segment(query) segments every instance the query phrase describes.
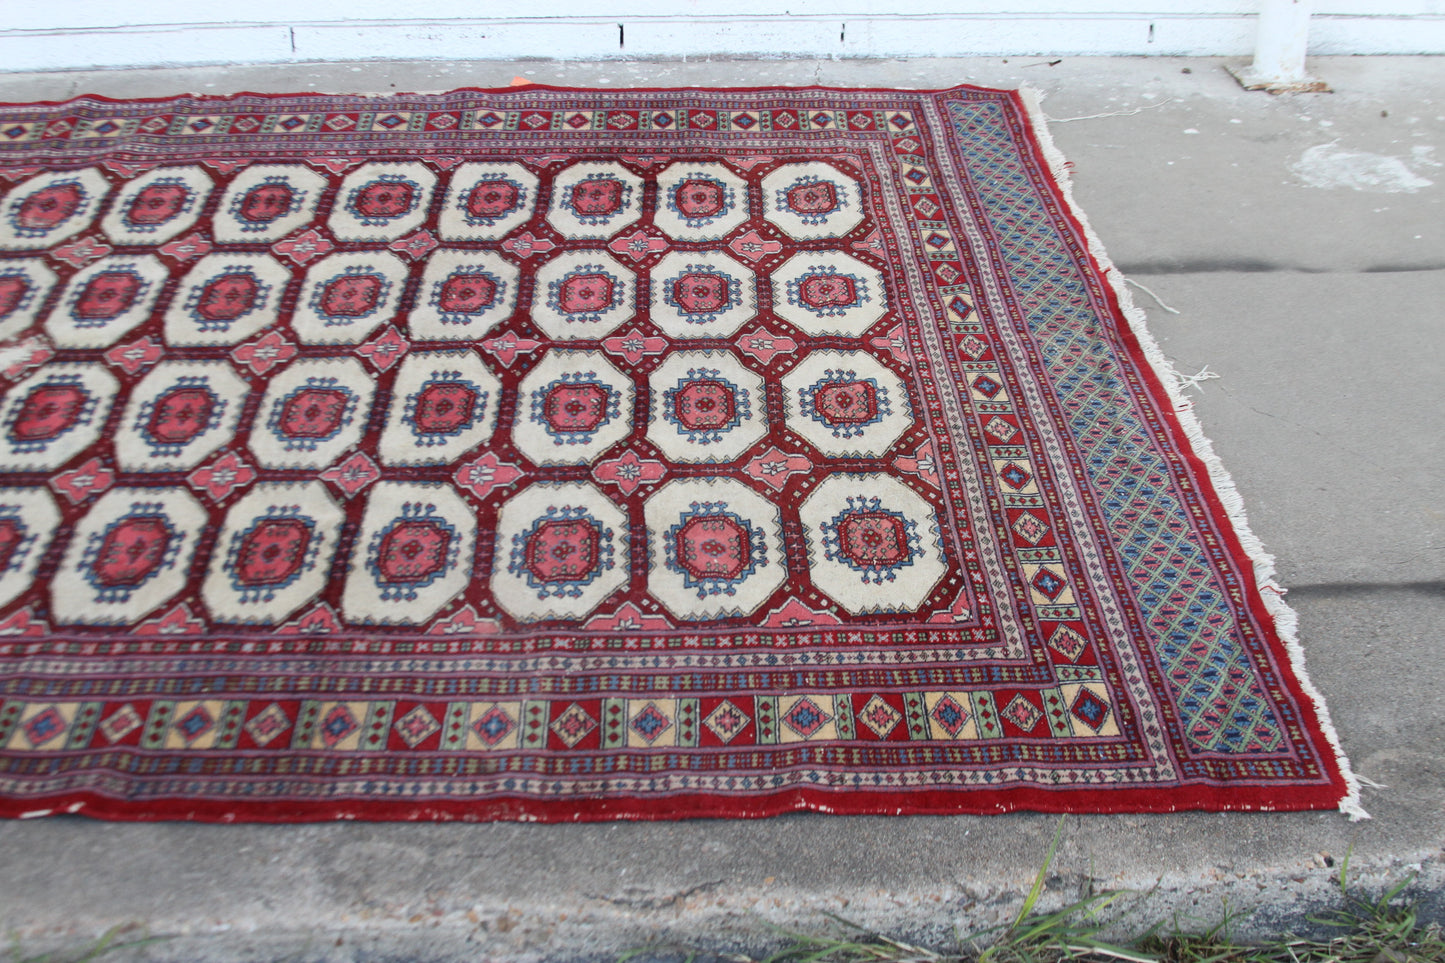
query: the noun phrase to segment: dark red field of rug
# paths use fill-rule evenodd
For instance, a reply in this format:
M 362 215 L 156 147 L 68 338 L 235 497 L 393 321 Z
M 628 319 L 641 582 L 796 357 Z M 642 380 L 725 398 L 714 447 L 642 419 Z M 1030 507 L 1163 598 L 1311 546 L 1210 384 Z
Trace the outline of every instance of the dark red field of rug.
M 1289 610 L 1261 593 L 1232 490 L 1107 270 L 1052 172 L 1060 163 L 1015 92 L 850 90 L 578 91 L 531 87 L 392 98 L 269 96 L 0 106 L 0 814 L 75 812 L 116 819 L 596 819 L 767 815 L 800 808 L 847 813 L 1350 808 L 1353 796 L 1318 701 L 1292 663 Z

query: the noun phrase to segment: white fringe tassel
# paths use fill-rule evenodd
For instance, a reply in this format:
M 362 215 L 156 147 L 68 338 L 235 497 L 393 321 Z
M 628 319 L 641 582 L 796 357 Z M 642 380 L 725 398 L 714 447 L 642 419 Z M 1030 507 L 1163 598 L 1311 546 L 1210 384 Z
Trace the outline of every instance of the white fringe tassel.
M 1286 645 L 1293 671 L 1304 693 L 1309 697 L 1346 783 L 1347 791 L 1338 808 L 1353 821 L 1371 818 L 1361 805 L 1361 780 L 1354 774 L 1344 753 L 1323 698 L 1306 674 L 1304 653 L 1297 639 L 1298 614 L 1282 599 L 1285 591 L 1275 580 L 1274 560 L 1248 526 L 1243 500 L 1208 439 L 1193 410 L 1193 402 L 1183 394 L 1183 388 L 1201 378 L 1179 376 L 1147 329 L 1145 313 L 1134 305 L 1123 276 L 1108 258 L 1102 243 L 1073 198 L 1069 164 L 1053 143 L 1041 105 L 1042 93 L 1029 87 L 1019 91 L 1028 113 L 1030 124 L 1073 216 L 1083 225 L 1090 253 L 1105 274 L 1144 353 L 1167 392 L 1182 427 L 1196 456 L 1206 465 L 1212 483 L 1241 544 L 1252 561 L 1257 586 L 1278 633 Z

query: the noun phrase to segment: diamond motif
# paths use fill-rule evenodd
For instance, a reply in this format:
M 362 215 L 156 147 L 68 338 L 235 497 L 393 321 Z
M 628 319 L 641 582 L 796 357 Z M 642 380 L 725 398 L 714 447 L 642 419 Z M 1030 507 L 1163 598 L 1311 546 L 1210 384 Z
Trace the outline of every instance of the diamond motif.
M 805 455 L 784 452 L 772 445 L 769 449 L 755 456 L 746 467 L 747 473 L 755 479 L 764 483 L 775 491 L 782 491 L 792 475 L 806 473 L 814 467 L 812 463 Z
M 113 248 L 95 237 L 85 237 L 58 247 L 50 252 L 52 256 L 78 269 L 91 261 L 104 257 L 112 252 Z
M 745 258 L 754 263 L 769 255 L 779 253 L 783 248 L 783 244 L 779 240 L 763 238 L 754 228 L 729 243 L 728 247 L 733 253 Z
M 541 346 L 541 342 L 527 338 L 521 338 L 509 332 L 500 336 L 487 339 L 479 343 L 479 347 L 491 354 L 505 367 L 510 367 L 518 357 L 531 353 Z
M 360 725 L 348 707 L 338 704 L 331 709 L 322 721 L 319 728 L 322 740 L 327 748 L 334 748 L 341 742 L 360 729 Z
M 1103 727 L 1107 720 L 1110 712 L 1109 706 L 1088 688 L 1081 688 L 1070 707 L 1070 711 L 1073 716 L 1091 729 L 1097 731 Z
M 556 247 L 555 243 L 545 238 L 537 238 L 530 231 L 510 238 L 502 243 L 502 249 L 516 256 L 524 259 L 536 254 L 546 253 Z
M 631 365 L 636 365 L 646 356 L 660 354 L 668 348 L 668 341 L 661 337 L 647 336 L 634 327 L 623 335 L 610 337 L 602 341 L 603 349 L 609 353 L 621 356 Z
M 381 334 L 369 342 L 356 348 L 356 353 L 364 357 L 380 371 L 387 371 L 410 350 L 410 343 L 402 337 L 394 325 L 388 325 Z
M 33 748 L 37 748 L 61 736 L 70 725 L 55 706 L 50 706 L 33 716 L 22 726 L 22 730 Z
M 220 503 L 235 491 L 251 483 L 256 476 L 255 470 L 234 452 L 228 452 L 209 465 L 196 469 L 187 476 L 187 482 L 193 487 L 206 493 L 213 500 Z
M 437 247 L 439 243 L 434 235 L 425 230 L 421 230 L 392 242 L 388 245 L 389 249 L 405 254 L 415 260 L 420 260 Z
M 290 727 L 291 721 L 279 705 L 273 702 L 264 710 L 255 716 L 243 727 L 258 746 L 265 746 Z
M 173 728 L 189 746 L 215 727 L 215 719 L 204 706 L 198 704 L 178 719 L 173 722 Z
M 886 738 L 897 726 L 902 717 L 901 713 L 876 693 L 866 704 L 858 715 L 859 720 L 880 738 Z
M 755 358 L 763 364 L 768 366 L 775 356 L 795 353 L 798 347 L 797 342 L 786 336 L 775 335 L 763 328 L 743 334 L 736 343 L 740 351 Z
M 1023 489 L 1032 479 L 1031 473 L 1016 463 L 1008 463 L 1000 472 L 1000 476 L 1004 482 L 1014 489 Z
M 143 622 L 133 630 L 133 634 L 140 636 L 179 635 L 198 635 L 205 631 L 206 625 L 204 621 L 196 617 L 186 602 L 180 602 L 166 612 L 163 616 Z
M 103 465 L 99 458 L 95 457 L 90 459 L 80 466 L 55 476 L 50 481 L 51 488 L 66 497 L 72 504 L 79 504 L 94 495 L 99 494 L 109 489 L 114 482 L 114 473 Z
M 616 484 L 625 495 L 632 495 L 642 484 L 649 484 L 660 480 L 668 473 L 665 464 L 659 461 L 640 459 L 636 452 L 630 449 L 617 458 L 599 463 L 593 470 L 593 477 L 602 482 Z
M 658 709 L 655 703 L 649 702 L 645 707 L 633 716 L 629 724 L 629 729 L 638 735 L 649 745 L 654 744 L 672 725 L 672 721 Z
M 573 748 L 597 728 L 597 721 L 576 703 L 572 703 L 550 726 L 551 730 L 563 743 L 569 749 Z
M 0 363 L 0 376 L 9 379 L 17 378 L 33 368 L 38 367 L 53 357 L 55 353 L 54 349 L 42 336 L 30 336 L 11 346 Z
M 1066 584 L 1064 579 L 1048 568 L 1040 568 L 1030 582 L 1032 587 L 1051 601 L 1057 599 L 1062 592 Z
M 143 721 L 132 705 L 127 703 L 100 723 L 99 729 L 109 742 L 114 743 L 121 739 L 141 726 Z
M 363 452 L 357 451 L 346 459 L 322 472 L 319 477 L 337 486 L 347 498 L 351 498 L 381 477 L 381 473 L 374 461 Z
M 394 729 L 409 748 L 413 749 L 441 728 L 435 717 L 424 706 L 418 705 L 395 722 Z
M 237 363 L 245 366 L 258 375 L 265 375 L 273 368 L 288 361 L 298 353 L 297 346 L 286 340 L 278 331 L 273 330 L 254 342 L 238 346 L 231 352 L 231 356 Z
M 608 248 L 618 254 L 626 256 L 637 262 L 651 254 L 667 250 L 670 245 L 667 240 L 658 236 L 649 234 L 639 229 L 630 235 L 620 236 L 609 243 Z
M 971 717 L 970 713 L 956 700 L 951 695 L 946 695 L 939 700 L 930 714 L 930 718 L 945 732 L 952 738 L 957 738 L 967 725 Z
M 271 248 L 272 252 L 280 256 L 288 258 L 298 265 L 303 265 L 330 252 L 336 245 L 314 229 L 309 229 L 293 237 L 277 242 Z
M 146 336 L 129 344 L 114 346 L 103 355 L 108 362 L 120 368 L 128 374 L 135 375 L 145 368 L 156 363 L 164 356 L 164 350 L 152 336 Z
M 340 631 L 341 625 L 339 617 L 333 608 L 328 603 L 320 603 L 298 618 L 287 623 L 279 630 L 279 634 L 294 635 L 325 635 Z
M 1012 526 L 1013 531 L 1024 541 L 1031 545 L 1037 545 L 1044 535 L 1048 533 L 1049 529 L 1048 525 L 1031 512 L 1023 512 Z
M 1001 714 L 1002 718 L 1014 724 L 1021 730 L 1027 732 L 1033 729 L 1043 717 L 1043 713 L 1029 700 L 1021 694 L 1015 696 Z
M 458 487 L 469 492 L 479 500 L 485 500 L 494 490 L 507 486 L 524 475 L 517 465 L 501 461 L 493 452 L 488 451 L 478 458 L 458 468 L 453 477 Z
M 803 697 L 796 702 L 782 718 L 784 723 L 794 732 L 806 740 L 832 721 L 833 717 L 821 709 L 811 698 Z
M 725 700 L 704 719 L 704 724 L 724 743 L 728 743 L 746 728 L 752 720 L 731 701 Z
M 999 416 L 995 416 L 984 424 L 984 429 L 1001 442 L 1007 443 L 1018 434 L 1018 429 L 1009 421 Z
M 516 729 L 516 723 L 513 717 L 497 706 L 493 707 L 483 715 L 470 728 L 487 747 L 494 747 Z
M 11 636 L 31 637 L 48 635 L 50 631 L 49 625 L 46 621 L 35 618 L 32 609 L 28 606 L 13 613 L 0 621 L 0 637 Z
M 1076 661 L 1088 645 L 1086 640 L 1069 626 L 1065 624 L 1060 626 L 1048 640 L 1049 646 L 1072 661 Z

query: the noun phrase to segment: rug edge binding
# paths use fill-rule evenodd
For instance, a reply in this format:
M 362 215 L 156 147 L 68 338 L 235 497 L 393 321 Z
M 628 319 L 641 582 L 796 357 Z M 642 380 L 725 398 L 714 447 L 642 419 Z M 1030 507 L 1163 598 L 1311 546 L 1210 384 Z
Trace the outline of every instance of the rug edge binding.
M 1133 333 L 1163 387 L 1193 451 L 1208 470 L 1210 480 L 1241 545 L 1253 564 L 1257 589 L 1289 656 L 1290 665 L 1303 693 L 1309 698 L 1347 789 L 1337 808 L 1353 822 L 1372 818 L 1361 804 L 1361 782 L 1348 761 L 1324 698 L 1309 677 L 1303 648 L 1298 639 L 1298 614 L 1283 598 L 1287 590 L 1276 580 L 1275 560 L 1249 526 L 1243 499 L 1227 469 L 1223 465 L 1194 410 L 1194 402 L 1183 394 L 1184 380 L 1166 356 L 1148 328 L 1146 312 L 1135 305 L 1122 273 L 1110 260 L 1102 242 L 1074 198 L 1070 163 L 1053 142 L 1042 105 L 1045 94 L 1036 88 L 1021 87 L 1018 92 L 1030 128 L 1069 211 L 1084 230 L 1088 250 L 1106 278 Z

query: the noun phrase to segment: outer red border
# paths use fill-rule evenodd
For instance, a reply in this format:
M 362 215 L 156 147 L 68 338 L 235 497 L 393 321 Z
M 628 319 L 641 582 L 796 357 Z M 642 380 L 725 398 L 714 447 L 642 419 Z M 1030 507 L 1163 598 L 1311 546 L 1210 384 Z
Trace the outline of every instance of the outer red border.
M 1235 783 L 1142 788 L 1111 786 L 1052 790 L 1031 787 L 890 792 L 797 788 L 763 796 L 673 795 L 654 799 L 589 797 L 553 801 L 513 796 L 491 796 L 483 800 L 289 800 L 267 801 L 115 798 L 88 791 L 20 800 L 0 799 L 0 819 L 72 814 L 117 821 L 148 822 L 163 821 L 291 823 L 343 820 L 376 821 L 522 821 L 554 823 L 703 818 L 762 818 L 800 811 L 850 815 L 980 815 L 1024 810 L 1048 813 L 1163 813 L 1181 811 L 1291 811 L 1336 808 L 1349 791 L 1340 763 L 1258 587 L 1245 584 L 1246 601 L 1276 662 L 1281 684 L 1296 703 L 1309 738 L 1331 779 L 1328 786 L 1269 786 Z M 1101 280 L 1115 331 L 1211 514 L 1232 561 L 1247 578 L 1254 565 L 1230 521 L 1205 463 L 1197 456 L 1159 377 L 1149 362 L 1097 255 L 1086 243 L 1087 233 L 1052 170 L 1020 92 L 962 85 L 944 89 L 866 88 L 870 92 L 901 93 L 925 97 L 964 89 L 1006 95 L 1021 121 L 1031 160 L 1038 165 L 1055 203 L 1088 256 L 1088 265 Z M 463 87 L 437 94 L 391 93 L 381 94 L 255 93 L 117 99 L 99 95 L 80 95 L 61 101 L 0 103 L 0 107 L 59 107 L 81 101 L 117 104 L 345 96 L 397 99 L 542 90 L 579 93 L 758 92 L 850 91 L 856 89 L 815 85 L 800 86 L 587 88 L 530 84 L 491 88 Z
M 916 793 L 850 792 L 845 796 L 812 789 L 797 789 L 760 797 L 730 797 L 693 794 L 650 799 L 581 797 L 571 800 L 543 800 L 495 795 L 483 801 L 435 800 L 419 801 L 359 800 L 346 804 L 329 801 L 190 801 L 170 797 L 140 801 L 107 797 L 88 792 L 0 803 L 0 819 L 73 814 L 108 820 L 134 822 L 163 821 L 293 823 L 341 820 L 473 822 L 504 821 L 560 823 L 626 820 L 657 821 L 697 818 L 763 818 L 801 811 L 846 815 L 985 815 L 1023 810 L 1046 813 L 1165 813 L 1188 810 L 1215 811 L 1290 811 L 1337 807 L 1338 797 L 1325 797 L 1322 787 L 1247 787 L 1221 785 L 1167 788 L 1032 789 L 933 791 Z

